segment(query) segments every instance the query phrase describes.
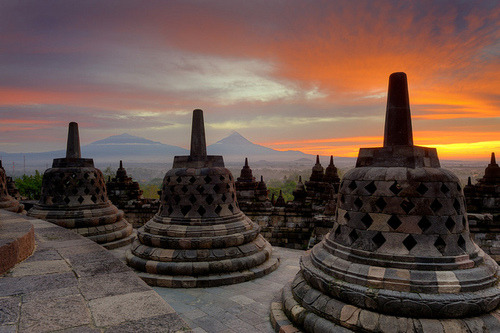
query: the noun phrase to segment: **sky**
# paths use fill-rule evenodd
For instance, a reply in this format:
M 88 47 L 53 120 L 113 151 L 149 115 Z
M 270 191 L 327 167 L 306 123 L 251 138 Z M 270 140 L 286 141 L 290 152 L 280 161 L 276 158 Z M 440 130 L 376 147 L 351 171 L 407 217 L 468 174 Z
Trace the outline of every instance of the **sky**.
M 207 143 L 213 143 L 236 131 L 255 143 L 281 150 L 295 149 L 312 154 L 356 157 L 360 147 L 382 146 L 388 78 L 392 72 L 407 72 L 415 145 L 436 147 L 442 159 L 489 159 L 490 151 L 500 152 L 500 4 L 497 0 L 383 1 L 228 0 L 224 1 L 18 1 L 2 0 L 0 4 L 0 152 L 31 152 L 64 149 L 68 122 L 79 122 L 82 145 L 113 135 L 128 133 L 164 143 L 188 148 L 192 109 L 204 109 Z

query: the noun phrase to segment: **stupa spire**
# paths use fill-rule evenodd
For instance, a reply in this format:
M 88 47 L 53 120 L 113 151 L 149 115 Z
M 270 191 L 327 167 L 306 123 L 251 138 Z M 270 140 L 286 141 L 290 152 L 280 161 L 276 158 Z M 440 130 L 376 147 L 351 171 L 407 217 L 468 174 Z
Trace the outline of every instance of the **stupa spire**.
M 320 164 L 319 157 L 319 155 L 317 155 L 316 158 L 316 164 Z
M 78 123 L 74 122 L 70 122 L 69 124 L 68 135 L 67 143 L 66 158 L 81 158 L 81 153 L 79 137 Z
M 496 159 L 495 154 L 493 151 L 491 154 L 491 159 L 490 164 L 496 164 Z
M 205 160 L 207 156 L 206 145 L 205 132 L 203 115 L 203 111 L 199 109 L 195 109 L 193 112 L 192 123 L 191 142 L 191 146 L 190 155 L 192 159 L 199 160 Z
M 123 169 L 123 165 L 122 160 L 120 160 L 119 167 L 121 169 Z
M 389 80 L 386 114 L 384 137 L 384 147 L 393 146 L 413 146 L 413 142 L 411 118 L 409 103 L 408 87 L 406 74 L 402 72 L 397 72 L 390 75 Z

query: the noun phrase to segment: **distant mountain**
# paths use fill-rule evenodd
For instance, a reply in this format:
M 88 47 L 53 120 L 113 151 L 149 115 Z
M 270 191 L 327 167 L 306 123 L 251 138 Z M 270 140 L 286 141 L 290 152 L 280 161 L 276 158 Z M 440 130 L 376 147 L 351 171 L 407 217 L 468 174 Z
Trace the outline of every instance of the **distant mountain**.
M 154 145 L 154 144 L 158 145 L 162 145 L 162 143 L 155 141 L 149 140 L 141 137 L 135 136 L 125 133 L 124 134 L 111 136 L 107 138 L 93 142 L 91 145 L 95 145 L 116 144 L 130 144 L 134 145 L 139 144 Z
M 126 165 L 130 163 L 138 164 L 157 163 L 166 167 L 172 163 L 174 156 L 183 155 L 190 155 L 188 150 L 177 146 L 169 145 L 125 133 L 120 135 L 116 135 L 81 146 L 83 158 L 93 158 L 97 167 L 105 167 L 109 165 L 118 165 L 119 160 L 123 160 Z M 260 145 L 252 143 L 237 132 L 233 132 L 229 135 L 206 148 L 209 155 L 222 155 L 226 164 L 236 166 L 243 165 L 245 157 L 249 158 L 250 166 L 269 166 L 274 165 L 289 166 L 313 166 L 316 156 L 293 150 L 279 151 Z M 22 172 L 25 157 L 27 172 L 37 169 L 42 171 L 51 166 L 53 158 L 61 158 L 65 156 L 65 150 L 36 153 L 10 153 L 0 152 L 0 157 L 9 174 L 15 164 L 16 175 Z M 342 165 L 354 165 L 355 158 L 336 158 L 335 162 L 338 167 L 338 162 Z M 321 161 L 326 168 L 328 157 L 321 157 Z
M 242 161 L 247 157 L 254 161 L 261 160 L 274 161 L 278 162 L 295 160 L 303 158 L 312 158 L 312 156 L 299 151 L 290 150 L 286 151 L 279 151 L 261 145 L 255 144 L 245 138 L 234 130 L 230 135 L 207 147 L 208 154 L 213 155 L 222 155 L 224 160 L 233 162 Z

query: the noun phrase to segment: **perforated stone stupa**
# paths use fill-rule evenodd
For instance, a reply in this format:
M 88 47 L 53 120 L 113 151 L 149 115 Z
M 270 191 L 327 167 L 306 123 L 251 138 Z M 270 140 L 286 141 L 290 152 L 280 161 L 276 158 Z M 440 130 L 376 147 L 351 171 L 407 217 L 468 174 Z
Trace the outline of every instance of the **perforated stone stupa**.
M 2 166 L 2 162 L 0 160 L 0 209 L 4 209 L 12 212 L 19 213 L 23 212 L 24 208 L 24 205 L 19 203 L 16 199 L 11 196 L 8 191 L 7 177 L 6 176 L 5 170 Z
M 175 156 L 172 169 L 167 172 L 163 181 L 160 211 L 138 231 L 138 238 L 127 253 L 126 258 L 129 265 L 139 271 L 139 276 L 149 284 L 168 287 L 208 287 L 242 282 L 265 275 L 275 269 L 279 262 L 272 254 L 272 247 L 260 234 L 260 227 L 243 214 L 239 208 L 236 196 L 234 179 L 230 171 L 225 168 L 222 156 L 211 156 L 206 153 L 205 133 L 202 110 L 194 110 L 193 115 L 190 156 Z
M 498 265 L 471 240 L 466 215 L 463 192 L 458 179 L 453 173 L 441 168 L 435 148 L 413 146 L 411 121 L 406 76 L 403 72 L 390 75 L 383 148 L 360 148 L 356 167 L 345 174 L 340 187 L 336 221 L 329 235 L 301 259 L 301 269 L 293 281 L 283 289 L 282 302 L 272 304 L 272 320 L 275 327 L 285 329 L 293 325 L 309 332 L 500 332 L 500 312 L 496 310 L 500 300 L 500 290 L 498 284 Z
M 72 230 L 83 236 L 87 237 L 109 249 L 123 246 L 131 243 L 134 238 L 132 234 L 132 227 L 124 218 L 124 214 L 108 200 L 104 177 L 101 171 L 94 167 L 93 159 L 81 158 L 79 136 L 77 123 L 71 122 L 69 126 L 66 157 L 54 159 L 52 168 L 46 170 L 43 176 L 40 201 L 29 210 L 28 215 L 37 218 L 42 219 Z

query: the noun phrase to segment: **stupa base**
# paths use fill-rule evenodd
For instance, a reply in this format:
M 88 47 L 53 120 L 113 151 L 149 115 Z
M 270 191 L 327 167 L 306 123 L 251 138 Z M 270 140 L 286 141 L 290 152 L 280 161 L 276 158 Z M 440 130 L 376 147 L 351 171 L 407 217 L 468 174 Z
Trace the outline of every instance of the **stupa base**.
M 148 285 L 153 286 L 173 288 L 195 288 L 212 287 L 240 283 L 264 276 L 272 272 L 278 267 L 280 262 L 278 257 L 273 254 L 270 258 L 260 265 L 247 270 L 227 273 L 221 273 L 198 276 L 176 275 L 164 275 L 147 273 L 135 270 L 136 274 L 148 284 Z M 126 253 L 127 263 L 134 257 L 130 249 Z
M 296 279 L 291 283 L 285 285 L 279 300 L 272 303 L 270 316 L 272 325 L 276 332 L 312 332 L 316 333 L 339 332 L 385 332 L 389 333 L 406 332 L 452 332 L 456 333 L 481 332 L 500 332 L 500 308 L 492 312 L 480 316 L 456 319 L 434 319 L 399 317 L 377 313 L 348 304 L 333 298 L 307 285 L 301 287 L 307 289 L 303 299 L 307 304 L 299 304 L 294 297 L 292 291 L 292 284 L 306 283 L 301 279 Z
M 116 249 L 122 247 L 127 246 L 132 243 L 136 239 L 137 235 L 137 234 L 134 230 L 130 235 L 124 238 L 118 239 L 117 240 L 101 244 L 100 245 L 109 250 Z

